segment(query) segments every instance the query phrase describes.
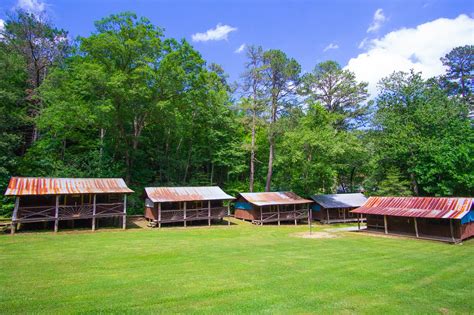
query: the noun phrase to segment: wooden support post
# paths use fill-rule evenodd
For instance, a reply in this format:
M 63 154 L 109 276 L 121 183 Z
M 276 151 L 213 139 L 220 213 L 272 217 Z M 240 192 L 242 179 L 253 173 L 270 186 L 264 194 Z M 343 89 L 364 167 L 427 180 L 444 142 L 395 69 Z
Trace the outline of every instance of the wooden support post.
M 230 202 L 227 207 L 227 211 L 228 221 L 228 226 L 230 226 Z
M 211 202 L 209 199 L 208 204 L 208 226 L 212 225 L 211 224 Z
M 418 230 L 417 219 L 418 218 L 414 217 L 414 225 L 415 229 L 416 237 L 419 238 L 419 234 Z
M 326 207 L 327 221 L 326 223 L 329 224 L 329 211 Z
M 127 196 L 128 195 L 124 194 L 124 204 L 123 217 L 122 228 L 125 229 L 126 229 L 126 222 L 127 206 Z
M 307 212 L 308 217 L 308 221 L 310 233 L 311 236 L 312 232 L 312 213 L 310 211 L 310 206 L 308 203 L 307 208 L 308 214 Z
M 294 219 L 295 217 L 294 221 L 295 225 L 297 225 L 296 210 L 296 204 L 294 204 Z
M 360 220 L 361 214 L 357 214 L 358 229 L 359 231 L 360 229 Z
M 95 231 L 96 227 L 96 194 L 94 194 L 93 197 L 93 210 L 92 227 L 92 231 Z
M 13 213 L 12 217 L 11 230 L 11 234 L 15 234 L 16 228 L 17 220 L 19 205 L 20 198 L 18 195 L 15 200 L 15 204 Z
M 186 223 L 187 216 L 186 207 L 187 203 L 185 201 L 184 203 L 184 227 L 188 226 L 187 225 L 187 221 Z
M 278 219 L 278 224 L 280 227 L 280 207 L 281 206 L 277 205 Z
M 450 219 L 450 229 L 452 241 L 455 242 L 454 231 L 452 219 Z
M 54 232 L 58 232 L 59 218 L 59 195 L 56 195 L 55 213 L 55 217 Z
M 384 224 L 385 234 L 388 234 L 388 229 L 387 218 L 385 214 L 384 217 Z
M 262 206 L 260 206 L 260 223 L 263 227 L 263 213 Z
M 159 202 L 158 205 L 158 227 L 161 228 L 161 202 Z
M 346 209 L 343 209 L 343 221 L 346 222 L 346 218 L 345 213 L 346 215 Z

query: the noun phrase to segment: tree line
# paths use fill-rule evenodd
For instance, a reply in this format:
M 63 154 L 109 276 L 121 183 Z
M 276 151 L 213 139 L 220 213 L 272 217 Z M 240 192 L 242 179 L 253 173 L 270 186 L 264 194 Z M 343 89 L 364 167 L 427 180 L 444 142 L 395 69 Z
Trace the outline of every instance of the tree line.
M 123 177 L 137 192 L 131 200 L 133 211 L 142 212 L 140 198 L 144 186 L 219 185 L 231 193 L 247 191 L 291 190 L 306 196 L 310 194 L 363 191 L 369 195 L 472 195 L 474 191 L 474 164 L 473 100 L 474 45 L 456 47 L 442 59 L 447 74 L 426 80 L 417 72 L 396 72 L 380 81 L 378 95 L 370 97 L 365 82 L 358 82 L 354 74 L 331 60 L 316 64 L 311 72 L 303 73 L 298 62 L 280 50 L 266 50 L 259 46 L 248 46 L 240 80 L 232 84 L 221 65 L 209 63 L 186 41 L 166 37 L 163 30 L 146 19 L 129 12 L 111 15 L 96 22 L 93 34 L 71 40 L 66 30 L 58 29 L 44 15 L 18 11 L 7 18 L 0 36 L 0 187 L 5 190 L 10 176 Z M 3 199 L 1 213 L 6 216 L 12 209 L 11 200 Z

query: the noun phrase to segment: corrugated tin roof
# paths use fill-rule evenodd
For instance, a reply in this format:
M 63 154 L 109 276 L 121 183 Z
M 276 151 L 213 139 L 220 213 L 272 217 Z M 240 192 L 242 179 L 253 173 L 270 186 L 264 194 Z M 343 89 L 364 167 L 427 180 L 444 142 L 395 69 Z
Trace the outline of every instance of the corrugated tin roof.
M 235 198 L 225 193 L 220 187 L 216 186 L 211 186 L 209 187 L 146 187 L 145 190 L 148 198 L 155 202 L 171 202 L 188 201 L 211 200 L 230 200 Z
M 5 195 L 15 196 L 38 195 L 80 194 L 85 194 L 94 193 L 98 194 L 103 193 L 133 193 L 133 190 L 129 189 L 123 179 L 119 178 L 51 178 L 29 177 L 11 177 L 7 190 L 6 189 Z
M 437 197 L 436 197 L 370 197 L 363 206 L 352 211 L 356 213 L 409 217 L 436 218 L 461 219 L 470 211 L 473 202 L 472 198 Z
M 292 192 L 261 192 L 257 193 L 239 193 L 244 199 L 253 204 L 258 206 L 275 205 L 296 204 L 300 204 L 311 203 L 314 201 L 310 200 L 304 199 Z
M 363 194 L 359 193 L 347 193 L 345 194 L 336 194 L 316 195 L 310 196 L 314 201 L 323 207 L 328 209 L 337 208 L 344 208 L 359 207 L 363 205 L 367 200 L 367 199 Z

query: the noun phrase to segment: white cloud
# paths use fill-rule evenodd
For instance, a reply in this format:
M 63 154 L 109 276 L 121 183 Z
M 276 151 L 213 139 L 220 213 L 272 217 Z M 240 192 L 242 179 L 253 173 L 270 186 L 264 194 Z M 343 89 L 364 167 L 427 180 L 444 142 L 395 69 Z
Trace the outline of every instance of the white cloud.
M 332 49 L 338 49 L 339 47 L 338 45 L 334 43 L 331 43 L 323 49 L 323 52 L 325 52 Z
M 228 34 L 234 31 L 237 31 L 237 28 L 228 25 L 224 25 L 219 23 L 215 28 L 207 30 L 205 33 L 197 33 L 192 35 L 192 40 L 195 42 L 204 42 L 213 40 L 216 41 L 223 40 L 227 40 L 228 36 Z
M 375 11 L 372 22 L 367 30 L 367 33 L 375 32 L 379 30 L 382 25 L 387 19 L 384 14 L 382 9 L 380 8 Z
M 349 60 L 346 68 L 355 73 L 358 80 L 369 82 L 369 91 L 374 98 L 378 81 L 396 71 L 408 71 L 412 69 L 422 72 L 423 77 L 427 78 L 443 74 L 445 69 L 439 59 L 456 47 L 474 43 L 474 19 L 462 14 L 454 19 L 441 18 L 419 25 L 415 28 L 405 28 L 391 32 L 380 38 L 368 40 L 365 46 L 366 51 Z
M 233 52 L 239 54 L 243 52 L 246 47 L 246 44 L 245 43 L 241 45 Z
M 31 13 L 38 14 L 45 11 L 46 7 L 46 3 L 40 0 L 18 0 L 17 5 L 17 7 L 21 9 Z
M 5 27 L 5 21 L 2 19 L 0 19 L 0 41 L 3 37 L 2 33 Z

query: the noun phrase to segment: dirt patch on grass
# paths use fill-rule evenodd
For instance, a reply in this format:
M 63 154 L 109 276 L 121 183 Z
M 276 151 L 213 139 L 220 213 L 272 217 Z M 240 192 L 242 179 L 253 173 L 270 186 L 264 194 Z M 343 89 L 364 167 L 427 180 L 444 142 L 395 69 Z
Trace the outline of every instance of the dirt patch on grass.
M 294 233 L 290 235 L 293 237 L 307 238 L 314 239 L 319 239 L 332 238 L 336 238 L 339 236 L 338 235 L 334 233 L 322 232 L 312 232 L 311 234 L 308 232 L 302 232 L 298 233 Z

